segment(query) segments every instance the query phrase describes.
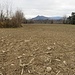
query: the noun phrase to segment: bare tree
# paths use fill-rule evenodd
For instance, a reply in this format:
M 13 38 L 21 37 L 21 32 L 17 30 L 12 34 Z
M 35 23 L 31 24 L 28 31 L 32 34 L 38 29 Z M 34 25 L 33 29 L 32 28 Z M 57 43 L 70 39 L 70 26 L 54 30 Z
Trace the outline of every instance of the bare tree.
M 65 16 L 67 15 L 63 16 L 63 24 L 66 24 L 67 17 Z
M 22 26 L 21 24 L 24 18 L 24 15 L 22 11 L 21 10 L 17 10 L 12 18 L 12 20 L 11 20 L 14 25 L 19 26 L 19 27 Z M 16 23 L 17 24 L 15 24 L 15 23 Z

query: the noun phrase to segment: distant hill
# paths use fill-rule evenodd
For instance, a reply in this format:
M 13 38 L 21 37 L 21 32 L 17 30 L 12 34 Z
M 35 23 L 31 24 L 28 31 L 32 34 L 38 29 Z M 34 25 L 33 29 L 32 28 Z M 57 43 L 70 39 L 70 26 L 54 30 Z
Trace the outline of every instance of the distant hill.
M 51 17 L 48 19 L 58 20 L 63 19 L 63 17 L 57 16 L 55 17 Z
M 41 16 L 37 16 L 31 19 L 34 20 L 48 20 L 46 19 L 51 20 L 59 20 L 63 18 L 63 17 L 58 16 L 54 17 L 49 17 Z
M 50 18 L 43 16 L 37 16 L 31 19 L 34 20 L 45 20 Z

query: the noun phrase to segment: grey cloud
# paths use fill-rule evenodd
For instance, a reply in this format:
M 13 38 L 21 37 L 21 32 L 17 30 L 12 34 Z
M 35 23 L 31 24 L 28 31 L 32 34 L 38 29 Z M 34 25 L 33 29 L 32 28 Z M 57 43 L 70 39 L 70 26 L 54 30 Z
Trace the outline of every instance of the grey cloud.
M 24 12 L 26 16 L 26 17 L 30 17 L 38 15 L 54 16 L 58 16 L 57 15 L 61 16 L 71 14 L 72 11 L 75 11 L 75 7 L 74 9 L 75 5 L 75 0 L 67 0 L 69 1 L 65 0 L 0 0 L 0 4 L 8 2 L 8 4 L 12 4 L 13 10 L 19 8 L 24 11 Z

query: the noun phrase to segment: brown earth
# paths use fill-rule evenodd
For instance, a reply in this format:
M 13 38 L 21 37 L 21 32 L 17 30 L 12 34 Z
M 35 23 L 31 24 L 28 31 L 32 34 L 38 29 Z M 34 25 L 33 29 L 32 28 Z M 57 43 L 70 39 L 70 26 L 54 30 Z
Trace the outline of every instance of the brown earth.
M 21 28 L 12 28 L 0 29 L 0 75 L 75 75 L 75 26 L 73 25 L 26 25 Z

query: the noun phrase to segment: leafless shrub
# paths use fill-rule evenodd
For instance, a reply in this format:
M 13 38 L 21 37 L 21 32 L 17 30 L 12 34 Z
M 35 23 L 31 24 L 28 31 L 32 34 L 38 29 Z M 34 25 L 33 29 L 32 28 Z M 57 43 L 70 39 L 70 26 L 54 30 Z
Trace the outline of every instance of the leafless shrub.
M 5 13 L 5 10 L 1 9 L 0 12 L 0 28 L 11 28 L 22 27 L 21 23 L 22 23 L 24 19 L 24 15 L 22 11 L 21 10 L 17 10 L 14 14 L 13 16 L 12 14 L 12 17 L 10 12 L 12 11 L 7 8 Z

